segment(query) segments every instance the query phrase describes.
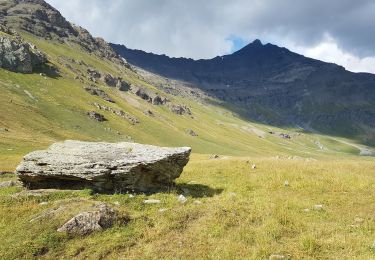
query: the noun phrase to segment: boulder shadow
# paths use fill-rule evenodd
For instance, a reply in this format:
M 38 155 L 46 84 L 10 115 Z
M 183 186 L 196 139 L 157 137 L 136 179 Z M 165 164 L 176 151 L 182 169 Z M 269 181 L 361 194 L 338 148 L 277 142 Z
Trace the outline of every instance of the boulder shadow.
M 44 64 L 39 66 L 35 68 L 34 67 L 33 73 L 35 73 L 43 75 L 49 78 L 57 79 L 61 77 L 59 70 L 54 66 L 50 64 Z
M 195 198 L 212 197 L 216 195 L 220 194 L 225 190 L 221 188 L 212 188 L 206 185 L 198 184 L 179 183 L 174 185 L 174 189 L 182 193 L 187 196 L 189 196 Z

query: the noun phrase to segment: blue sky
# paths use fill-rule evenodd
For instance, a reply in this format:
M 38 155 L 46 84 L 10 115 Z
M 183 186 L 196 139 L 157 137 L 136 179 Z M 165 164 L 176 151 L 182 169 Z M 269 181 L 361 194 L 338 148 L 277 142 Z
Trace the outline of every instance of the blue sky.
M 235 52 L 239 50 L 248 44 L 250 42 L 248 42 L 240 37 L 235 35 L 232 35 L 226 39 L 231 42 L 232 42 L 232 46 L 230 52 L 228 53 L 232 53 Z

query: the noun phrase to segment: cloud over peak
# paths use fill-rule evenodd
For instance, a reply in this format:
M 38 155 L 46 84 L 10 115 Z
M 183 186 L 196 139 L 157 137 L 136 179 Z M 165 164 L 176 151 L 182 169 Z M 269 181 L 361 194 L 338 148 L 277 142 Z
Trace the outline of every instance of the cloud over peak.
M 337 63 L 355 71 L 371 71 L 375 73 L 375 49 L 374 45 L 375 39 L 375 2 L 371 0 L 332 0 L 328 1 L 320 0 L 310 1 L 280 0 L 213 0 L 201 1 L 196 0 L 184 1 L 162 0 L 149 1 L 145 0 L 104 0 L 46 0 L 62 12 L 65 17 L 71 21 L 84 27 L 97 36 L 101 36 L 111 42 L 124 44 L 128 47 L 176 57 L 209 58 L 219 55 L 227 54 L 237 49 L 246 42 L 250 42 L 257 38 L 285 47 L 311 57 Z

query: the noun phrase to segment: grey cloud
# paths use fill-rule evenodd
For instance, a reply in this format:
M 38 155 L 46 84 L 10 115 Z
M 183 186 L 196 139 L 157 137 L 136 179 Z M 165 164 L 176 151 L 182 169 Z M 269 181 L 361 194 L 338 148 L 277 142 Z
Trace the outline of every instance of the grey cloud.
M 196 58 L 206 58 L 227 53 L 232 49 L 232 42 L 227 39 L 233 34 L 249 41 L 259 38 L 267 42 L 283 45 L 287 42 L 306 47 L 313 46 L 323 41 L 327 35 L 333 38 L 342 49 L 359 57 L 374 56 L 375 52 L 375 2 L 371 0 L 316 0 L 312 1 L 292 0 L 204 0 L 175 1 L 171 0 L 113 0 L 109 1 L 101 0 L 46 0 L 57 8 L 70 20 L 86 28 L 95 35 L 103 37 L 109 41 L 124 44 L 131 48 L 136 48 L 157 53 L 165 53 L 171 56 L 182 56 Z

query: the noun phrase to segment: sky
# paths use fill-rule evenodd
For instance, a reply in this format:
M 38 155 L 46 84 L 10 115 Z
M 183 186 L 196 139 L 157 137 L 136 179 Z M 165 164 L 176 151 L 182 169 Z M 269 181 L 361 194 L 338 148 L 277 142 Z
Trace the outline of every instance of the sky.
M 356 72 L 375 72 L 375 1 L 370 0 L 229 0 L 93 0 L 46 0 L 56 8 L 70 21 L 87 29 L 95 36 L 99 36 L 110 42 L 121 44 L 133 49 L 139 49 L 159 54 L 165 54 L 172 57 L 184 57 L 197 59 L 214 57 L 232 53 L 256 39 L 260 39 L 264 43 L 272 43 L 303 55 L 329 62 L 333 62 L 343 66 L 347 69 Z

